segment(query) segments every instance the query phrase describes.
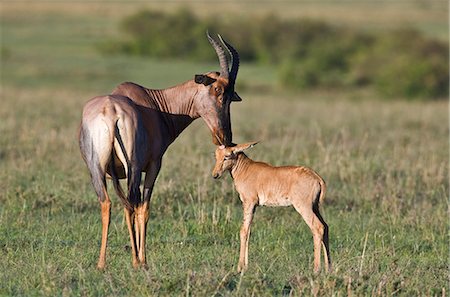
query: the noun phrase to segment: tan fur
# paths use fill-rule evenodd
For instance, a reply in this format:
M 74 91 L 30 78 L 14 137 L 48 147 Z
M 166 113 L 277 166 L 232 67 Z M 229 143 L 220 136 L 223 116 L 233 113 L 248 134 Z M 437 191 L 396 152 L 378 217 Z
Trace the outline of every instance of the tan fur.
M 219 146 L 215 152 L 216 163 L 212 173 L 214 178 L 219 178 L 225 171 L 229 171 L 233 179 L 235 187 L 238 192 L 243 205 L 243 222 L 240 233 L 241 244 L 238 271 L 244 271 L 248 265 L 248 245 L 250 233 L 250 228 L 254 212 L 258 205 L 271 206 L 293 206 L 302 217 L 312 231 L 314 240 L 314 271 L 318 272 L 320 268 L 320 249 L 323 244 L 326 269 L 331 271 L 331 263 L 328 240 L 328 227 L 319 212 L 319 204 L 324 198 L 326 187 L 324 180 L 312 169 L 301 166 L 289 166 L 275 167 L 266 163 L 253 161 L 244 154 L 242 151 L 257 144 L 253 142 L 229 147 Z

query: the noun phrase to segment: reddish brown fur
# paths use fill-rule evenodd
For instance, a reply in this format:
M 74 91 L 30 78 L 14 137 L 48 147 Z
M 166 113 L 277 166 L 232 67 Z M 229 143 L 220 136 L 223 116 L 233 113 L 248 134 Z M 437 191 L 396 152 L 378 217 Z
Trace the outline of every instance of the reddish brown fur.
M 110 217 L 110 199 L 106 190 L 106 177 L 111 177 L 116 192 L 124 204 L 126 221 L 130 238 L 133 266 L 146 265 L 145 245 L 146 237 L 146 228 L 149 216 L 149 205 L 153 187 L 161 166 L 162 157 L 168 147 L 193 120 L 202 117 L 212 134 L 214 144 L 231 144 L 232 137 L 229 110 L 231 101 L 240 101 L 239 96 L 233 91 L 239 62 L 237 52 L 233 52 L 233 64 L 228 74 L 228 65 L 223 48 L 208 35 L 208 39 L 218 55 L 221 68 L 221 73 L 211 72 L 201 75 L 196 75 L 194 79 L 168 89 L 158 90 L 149 89 L 130 82 L 120 84 L 110 95 L 96 97 L 87 102 L 83 109 L 82 118 L 79 133 L 79 141 L 81 152 L 90 172 L 93 185 L 101 205 L 102 227 L 102 236 L 98 268 L 105 268 L 106 259 L 107 236 Z M 125 194 L 118 181 L 127 178 L 129 192 Z M 142 196 L 140 188 L 141 176 L 144 171 L 145 175 Z

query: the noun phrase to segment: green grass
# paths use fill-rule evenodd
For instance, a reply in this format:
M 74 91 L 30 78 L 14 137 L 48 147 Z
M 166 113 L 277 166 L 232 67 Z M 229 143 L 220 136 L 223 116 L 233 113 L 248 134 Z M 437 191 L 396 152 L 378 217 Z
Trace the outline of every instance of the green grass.
M 109 92 L 115 85 L 125 80 L 136 81 L 147 86 L 162 87 L 189 79 L 196 73 L 217 69 L 217 65 L 172 61 L 157 61 L 124 57 L 100 57 L 95 50 L 96 40 L 112 35 L 120 13 L 106 9 L 102 18 L 94 18 L 101 10 L 90 11 L 81 5 L 48 5 L 30 17 L 22 5 L 2 4 L 2 46 L 10 52 L 2 58 L 2 75 L 0 121 L 0 264 L 0 296 L 45 296 L 189 295 L 197 296 L 224 295 L 319 295 L 448 295 L 448 199 L 449 185 L 448 162 L 448 102 L 427 102 L 385 101 L 365 92 L 345 93 L 317 92 L 298 94 L 267 92 L 259 88 L 273 82 L 273 69 L 242 64 L 239 78 L 245 87 L 242 91 L 243 102 L 232 104 L 234 142 L 262 140 L 249 154 L 252 158 L 277 164 L 302 164 L 316 169 L 326 180 L 329 190 L 322 209 L 330 228 L 330 241 L 335 270 L 330 274 L 312 275 L 312 236 L 303 221 L 293 209 L 257 208 L 250 243 L 250 268 L 243 276 L 235 274 L 238 257 L 241 207 L 229 176 L 215 182 L 210 176 L 213 160 L 209 131 L 200 119 L 192 124 L 167 151 L 153 196 L 148 234 L 149 271 L 132 269 L 126 229 L 119 200 L 114 196 L 106 269 L 103 273 L 95 269 L 100 243 L 100 210 L 77 146 L 76 132 L 83 103 L 93 96 Z

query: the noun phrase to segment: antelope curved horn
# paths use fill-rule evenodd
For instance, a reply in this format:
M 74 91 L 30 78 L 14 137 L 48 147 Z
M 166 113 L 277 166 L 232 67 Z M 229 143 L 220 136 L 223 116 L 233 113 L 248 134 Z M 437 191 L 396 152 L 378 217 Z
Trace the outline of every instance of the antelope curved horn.
M 224 44 L 230 55 L 232 60 L 232 66 L 229 74 L 230 78 L 230 80 L 234 86 L 239 68 L 239 62 L 240 62 L 238 53 L 232 45 L 230 44 L 219 35 L 218 35 L 221 42 Z
M 208 30 L 207 33 L 207 37 L 210 43 L 213 47 L 214 48 L 219 59 L 220 67 L 221 67 L 220 76 L 227 79 L 229 78 L 229 66 L 227 58 L 224 50 L 223 47 L 210 36 Z

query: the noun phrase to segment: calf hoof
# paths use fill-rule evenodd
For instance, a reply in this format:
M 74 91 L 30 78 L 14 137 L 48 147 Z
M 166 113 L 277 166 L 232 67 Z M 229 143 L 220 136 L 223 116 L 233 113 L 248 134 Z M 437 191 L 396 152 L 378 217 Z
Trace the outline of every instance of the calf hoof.
M 237 272 L 242 274 L 243 273 L 247 270 L 247 266 L 242 265 L 238 265 Z
M 99 262 L 97 265 L 97 269 L 101 271 L 105 270 L 105 263 L 103 262 Z

